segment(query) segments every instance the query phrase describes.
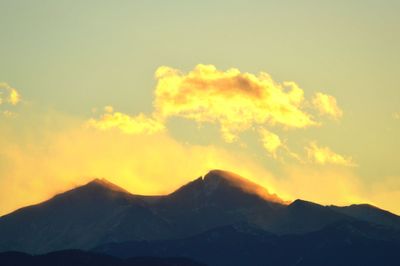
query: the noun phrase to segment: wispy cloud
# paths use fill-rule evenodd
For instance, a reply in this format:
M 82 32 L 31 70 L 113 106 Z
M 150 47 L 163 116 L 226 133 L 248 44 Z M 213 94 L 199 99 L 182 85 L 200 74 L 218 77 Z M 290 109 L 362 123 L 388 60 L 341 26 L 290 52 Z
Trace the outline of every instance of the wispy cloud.
M 19 92 L 8 84 L 3 82 L 2 84 L 0 81 L 0 116 L 6 117 L 9 118 L 17 116 L 17 115 L 14 111 L 8 110 L 19 103 L 21 99 L 21 96 Z
M 330 95 L 318 92 L 314 97 L 312 101 L 315 107 L 319 112 L 322 115 L 326 115 L 332 118 L 337 119 L 341 118 L 343 115 L 343 111 L 339 107 L 337 103 L 336 98 Z
M 7 103 L 13 105 L 17 105 L 20 101 L 21 97 L 19 92 L 8 84 L 3 82 L 4 83 L 0 83 L 0 105 L 3 104 Z
M 260 138 L 262 144 L 265 149 L 273 158 L 277 158 L 277 150 L 283 146 L 283 144 L 279 136 L 275 134 L 264 128 L 260 128 L 259 130 Z
M 333 164 L 345 166 L 356 166 L 356 165 L 351 157 L 341 155 L 333 151 L 328 147 L 324 147 L 318 146 L 317 142 L 312 142 L 306 147 L 307 155 L 308 153 L 308 158 L 313 162 L 323 165 L 329 164 Z
M 141 113 L 135 116 L 130 116 L 126 114 L 119 112 L 115 112 L 111 106 L 105 106 L 105 113 L 97 119 L 91 118 L 87 123 L 88 126 L 102 130 L 108 130 L 116 128 L 127 134 L 151 134 L 163 131 L 165 129 L 164 124 L 153 118 L 147 116 Z

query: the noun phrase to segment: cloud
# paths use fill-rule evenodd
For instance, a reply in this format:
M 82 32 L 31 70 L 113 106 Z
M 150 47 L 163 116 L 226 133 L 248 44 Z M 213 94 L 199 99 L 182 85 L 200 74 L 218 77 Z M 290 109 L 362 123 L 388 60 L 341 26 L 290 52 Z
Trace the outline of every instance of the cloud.
M 283 146 L 283 144 L 279 136 L 271 132 L 264 128 L 259 128 L 260 139 L 265 150 L 274 158 L 277 158 L 277 150 Z
M 17 105 L 20 101 L 21 97 L 19 92 L 17 90 L 6 83 L 0 83 L 0 105 L 6 103 L 8 103 L 12 105 Z
M 279 83 L 273 80 L 269 74 L 262 72 L 258 75 L 247 73 L 242 73 L 237 69 L 233 68 L 226 71 L 218 71 L 214 65 L 203 65 L 199 64 L 191 71 L 185 74 L 175 69 L 165 66 L 159 67 L 156 72 L 157 85 L 155 93 L 155 112 L 157 116 L 166 119 L 170 117 L 181 117 L 201 123 L 216 123 L 220 125 L 222 137 L 229 143 L 238 139 L 237 134 L 258 125 L 280 126 L 286 128 L 303 128 L 318 125 L 310 113 L 306 112 L 305 107 L 304 91 L 294 82 L 287 82 Z
M 159 67 L 155 74 L 157 81 L 155 92 L 154 109 L 150 115 L 141 114 L 137 115 L 130 115 L 114 111 L 113 107 L 106 105 L 104 114 L 98 118 L 93 118 L 88 121 L 88 126 L 102 130 L 118 129 L 127 134 L 153 134 L 167 129 L 168 118 L 179 117 L 202 123 L 211 123 L 219 125 L 222 138 L 229 143 L 237 141 L 240 133 L 250 130 L 258 132 L 259 139 L 267 153 L 273 158 L 283 160 L 283 155 L 304 162 L 300 155 L 291 151 L 287 144 L 283 144 L 279 135 L 271 132 L 270 128 L 283 129 L 296 129 L 314 126 L 320 126 L 321 122 L 315 120 L 313 115 L 309 109 L 310 103 L 304 98 L 304 92 L 295 82 L 287 81 L 281 83 L 274 81 L 269 74 L 262 72 L 257 75 L 241 72 L 237 69 L 233 68 L 223 71 L 218 70 L 215 66 L 198 64 L 192 71 L 184 73 L 176 69 L 166 66 Z M 317 92 L 312 101 L 314 107 L 322 114 L 338 119 L 343 115 L 343 111 L 339 108 L 335 97 Z M 318 163 L 333 163 L 345 165 L 346 159 L 328 150 L 314 150 L 314 157 L 319 156 L 314 161 Z M 279 149 L 286 151 L 280 156 L 276 155 Z
M 16 117 L 17 115 L 16 113 L 9 110 L 5 110 L 0 113 L 5 117 L 9 118 Z
M 117 128 L 123 132 L 129 134 L 153 134 L 164 130 L 165 128 L 163 124 L 157 120 L 147 116 L 142 113 L 138 115 L 134 116 L 130 116 L 119 112 L 114 112 L 113 106 L 105 106 L 105 113 L 98 119 L 90 119 L 87 123 L 88 126 L 101 130 L 109 130 L 115 128 Z
M 328 147 L 322 147 L 318 146 L 316 142 L 311 142 L 306 148 L 307 153 L 310 160 L 311 161 L 322 165 L 329 164 L 333 164 L 345 166 L 356 166 L 356 165 L 351 157 L 344 156 L 334 152 Z
M 10 92 L 10 94 L 8 100 L 12 105 L 15 105 L 19 103 L 20 99 L 20 95 L 17 90 L 16 90 L 12 88 Z
M 334 119 L 338 119 L 342 117 L 343 116 L 343 112 L 339 107 L 336 100 L 333 96 L 325 94 L 319 92 L 317 93 L 316 93 L 312 101 L 314 105 L 314 107 L 318 110 L 321 115 L 326 115 Z
M 269 74 L 262 72 L 257 75 L 241 72 L 237 69 L 233 68 L 223 71 L 218 70 L 215 66 L 198 64 L 192 71 L 184 73 L 176 69 L 166 66 L 159 67 L 156 71 L 155 76 L 157 83 L 155 91 L 154 109 L 151 114 L 130 115 L 119 112 L 115 112 L 112 106 L 105 106 L 105 113 L 98 118 L 92 118 L 86 123 L 90 127 L 104 130 L 117 129 L 128 134 L 152 134 L 166 130 L 168 119 L 175 117 L 180 117 L 200 123 L 210 123 L 219 125 L 222 138 L 229 143 L 237 141 L 240 133 L 250 130 L 258 132 L 259 141 L 270 157 L 284 162 L 284 156 L 304 163 L 305 161 L 300 155 L 292 151 L 287 144 L 283 143 L 279 134 L 271 132 L 270 128 L 276 128 L 275 132 L 280 129 L 296 129 L 314 126 L 320 126 L 321 122 L 315 120 L 313 115 L 309 109 L 310 103 L 304 98 L 304 92 L 295 82 L 287 81 L 281 83 L 274 81 Z M 339 119 L 343 115 L 343 111 L 337 106 L 336 99 L 332 96 L 317 92 L 312 101 L 320 113 Z M 349 165 L 347 159 L 326 149 L 317 150 L 313 145 L 308 153 L 312 155 L 313 161 L 319 163 L 331 163 Z M 278 150 L 284 151 L 279 157 Z

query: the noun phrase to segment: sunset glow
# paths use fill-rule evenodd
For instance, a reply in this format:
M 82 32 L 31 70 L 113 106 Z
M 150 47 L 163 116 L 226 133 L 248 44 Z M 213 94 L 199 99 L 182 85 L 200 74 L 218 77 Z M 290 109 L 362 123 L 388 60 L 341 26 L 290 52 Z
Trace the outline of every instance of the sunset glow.
M 105 178 L 134 194 L 146 195 L 167 194 L 213 169 L 225 169 L 245 177 L 289 202 L 299 198 L 323 204 L 337 204 L 370 203 L 400 214 L 400 140 L 400 91 L 398 83 L 400 35 L 400 19 L 393 4 L 370 1 L 366 4 L 315 2 L 312 7 L 295 2 L 291 8 L 280 2 L 247 4 L 237 2 L 227 5 L 173 1 L 169 4 L 158 2 L 156 8 L 150 3 L 123 2 L 123 8 L 105 2 L 93 4 L 64 2 L 57 5 L 48 1 L 29 3 L 23 9 L 20 2 L 5 1 L 0 7 L 4 14 L 0 18 L 1 53 L 0 76 L 0 216 L 27 205 L 38 203 L 66 190 L 88 182 L 96 177 Z

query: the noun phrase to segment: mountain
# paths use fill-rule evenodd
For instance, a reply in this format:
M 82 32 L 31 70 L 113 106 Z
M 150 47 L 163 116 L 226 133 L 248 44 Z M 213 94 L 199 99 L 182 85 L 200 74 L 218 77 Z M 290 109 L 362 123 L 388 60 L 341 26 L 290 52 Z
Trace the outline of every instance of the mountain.
M 42 255 L 37 255 L 33 256 L 25 253 L 15 252 L 10 252 L 0 253 L 0 265 L 5 266 L 24 266 L 28 265 L 33 266 L 52 266 L 59 265 L 65 266 L 69 265 L 74 266 L 144 266 L 142 265 L 151 266 L 199 266 L 204 265 L 189 259 L 183 258 L 168 258 L 146 257 L 139 257 L 124 259 L 122 259 L 106 255 L 90 252 L 86 252 L 78 250 L 65 250 L 63 251 L 54 252 Z
M 305 234 L 287 235 L 277 235 L 269 233 L 247 224 L 239 224 L 219 227 L 188 238 L 156 241 L 137 241 L 122 243 L 112 243 L 97 247 L 94 251 L 123 258 L 140 255 L 151 256 L 180 256 L 202 261 L 208 265 L 222 266 L 259 265 L 272 265 L 287 266 L 297 265 L 301 266 L 340 265 L 361 265 L 365 266 L 386 265 L 399 265 L 400 255 L 398 251 L 400 247 L 400 238 L 394 239 L 391 234 L 395 232 L 365 222 L 343 221 L 328 226 L 323 229 Z
M 275 216 L 286 207 L 286 203 L 275 195 L 269 194 L 267 190 L 243 178 L 229 172 L 214 170 L 182 187 L 154 204 L 153 208 L 176 228 L 176 237 L 183 237 L 192 235 L 216 227 L 244 221 L 259 224 L 260 226 L 269 228 L 271 224 L 275 223 Z
M 167 196 L 147 196 L 133 195 L 113 184 L 105 180 L 96 179 L 85 185 L 58 195 L 51 199 L 40 204 L 23 208 L 0 218 L 0 250 L 15 250 L 32 253 L 43 253 L 63 249 L 89 249 L 101 243 L 141 240 L 166 239 L 176 237 L 183 237 L 199 233 L 211 228 L 245 220 L 249 220 L 264 225 L 273 220 L 274 214 L 285 206 L 283 201 L 275 195 L 271 195 L 263 188 L 232 173 L 215 170 L 193 181 Z
M 0 218 L 0 251 L 19 251 L 34 254 L 41 254 L 59 250 L 74 249 L 89 250 L 121 244 L 120 248 L 124 249 L 125 243 L 143 244 L 158 250 L 164 250 L 164 246 L 171 247 L 172 254 L 180 255 L 172 248 L 180 243 L 188 243 L 195 246 L 202 246 L 203 237 L 213 239 L 214 233 L 232 226 L 242 225 L 248 243 L 242 252 L 232 249 L 239 254 L 252 254 L 250 242 L 258 243 L 259 239 L 274 245 L 264 247 L 274 251 L 279 245 L 286 247 L 287 242 L 282 242 L 282 239 L 302 237 L 298 243 L 302 247 L 307 245 L 301 241 L 312 241 L 311 234 L 322 231 L 326 237 L 330 237 L 331 226 L 341 224 L 352 225 L 344 228 L 349 235 L 353 233 L 349 228 L 358 228 L 360 222 L 379 229 L 373 234 L 362 233 L 362 242 L 370 245 L 370 241 L 386 241 L 396 243 L 400 226 L 400 217 L 369 205 L 354 205 L 346 207 L 325 206 L 302 200 L 296 200 L 289 203 L 270 193 L 266 189 L 235 174 L 226 171 L 214 170 L 204 176 L 196 179 L 168 195 L 156 196 L 133 195 L 121 188 L 105 180 L 96 179 L 85 185 L 58 195 L 42 203 L 20 209 Z M 230 239 L 224 232 L 225 239 L 221 240 L 220 246 Z M 136 249 L 145 252 L 137 256 L 146 256 L 146 249 Z
M 369 204 L 354 204 L 350 206 L 341 207 L 335 206 L 330 206 L 330 208 L 334 210 L 355 218 L 369 222 L 386 226 L 397 229 L 400 229 L 400 217 L 389 212 L 378 208 Z
M 144 197 L 132 195 L 120 188 L 104 180 L 97 179 L 85 185 L 58 195 L 51 199 L 40 204 L 23 208 L 0 218 L 0 250 L 14 250 L 32 253 L 42 253 L 64 249 L 89 249 L 96 243 L 124 241 L 135 239 L 148 239 L 168 237 L 168 224 L 150 209 Z

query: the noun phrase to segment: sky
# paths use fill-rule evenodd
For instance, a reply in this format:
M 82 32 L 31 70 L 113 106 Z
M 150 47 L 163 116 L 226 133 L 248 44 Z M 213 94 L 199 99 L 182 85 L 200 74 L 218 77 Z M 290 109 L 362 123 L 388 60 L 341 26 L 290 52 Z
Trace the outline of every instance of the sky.
M 400 214 L 400 140 L 400 88 L 398 84 L 400 35 L 399 1 L 310 1 L 106 1 L 44 1 L 0 0 L 0 215 L 30 204 L 37 203 L 69 188 L 80 185 L 95 177 L 103 177 L 137 194 L 166 194 L 212 169 L 220 168 L 236 172 L 258 183 L 287 200 L 299 198 L 325 204 L 342 205 L 367 202 Z

